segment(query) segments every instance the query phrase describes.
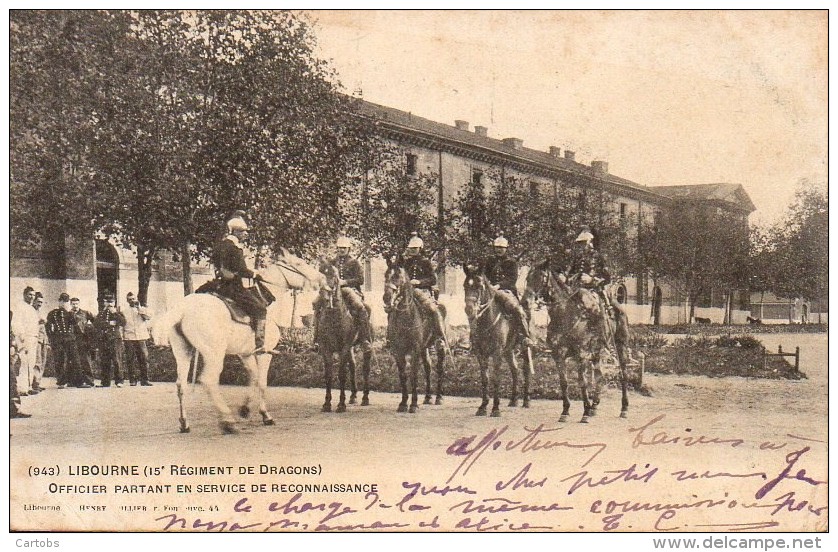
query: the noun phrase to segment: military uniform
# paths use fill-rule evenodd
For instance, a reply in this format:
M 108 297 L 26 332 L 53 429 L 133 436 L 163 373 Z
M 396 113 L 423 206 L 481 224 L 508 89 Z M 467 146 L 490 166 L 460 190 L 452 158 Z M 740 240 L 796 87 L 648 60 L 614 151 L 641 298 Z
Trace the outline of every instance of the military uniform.
M 347 255 L 339 255 L 327 262 L 337 269 L 339 278 L 345 282 L 341 286 L 341 295 L 356 323 L 358 328 L 358 338 L 362 346 L 367 350 L 371 345 L 371 336 L 369 316 L 370 308 L 365 304 L 361 289 L 364 283 L 364 273 L 361 264 L 357 259 Z M 322 302 L 319 296 L 313 305 L 315 317 L 315 335 L 317 337 L 319 312 Z M 325 267 L 325 266 L 321 266 L 321 273 Z
M 233 300 L 245 310 L 252 318 L 264 320 L 267 314 L 264 302 L 247 290 L 243 284 L 243 278 L 254 279 L 254 272 L 247 267 L 241 246 L 235 236 L 228 236 L 219 242 L 214 249 L 212 261 L 216 269 L 216 275 L 218 282 L 218 293 Z
M 94 365 L 93 354 L 97 347 L 96 338 L 97 338 L 94 326 L 95 318 L 90 312 L 80 308 L 72 312 L 75 319 L 75 340 L 78 362 L 78 371 L 71 380 L 68 380 L 68 385 L 92 385 L 94 378 Z
M 528 321 L 529 316 L 518 300 L 517 284 L 518 274 L 518 264 L 512 257 L 493 255 L 484 262 L 483 272 L 493 286 L 498 286 L 497 300 L 505 314 L 511 316 L 518 330 L 528 344 L 530 337 Z
M 126 324 L 125 316 L 120 311 L 110 312 L 109 308 L 104 308 L 96 318 L 94 323 L 99 335 L 99 355 L 101 386 L 106 387 L 110 386 L 112 378 L 117 386 L 121 386 L 123 382 L 123 357 L 124 353 L 123 330 Z
M 434 328 L 439 337 L 445 338 L 444 322 L 438 305 L 434 297 L 435 286 L 437 285 L 437 277 L 430 260 L 421 255 L 403 257 L 401 265 L 405 270 L 410 280 L 419 281 L 414 286 L 414 295 L 421 308 L 430 316 L 434 324 Z
M 52 350 L 52 357 L 56 375 L 57 385 L 61 387 L 68 385 L 78 385 L 80 372 L 79 367 L 80 360 L 76 343 L 75 314 L 57 307 L 48 313 L 45 326 L 46 333 Z

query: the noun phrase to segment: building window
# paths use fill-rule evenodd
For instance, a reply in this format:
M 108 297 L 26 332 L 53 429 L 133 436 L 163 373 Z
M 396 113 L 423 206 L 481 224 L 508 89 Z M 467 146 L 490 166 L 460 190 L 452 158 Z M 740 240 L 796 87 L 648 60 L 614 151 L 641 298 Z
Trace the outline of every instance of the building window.
M 626 304 L 627 300 L 627 291 L 625 285 L 620 284 L 616 290 L 615 297 L 618 303 L 622 304 Z
M 413 154 L 406 154 L 406 174 L 409 176 L 415 176 L 417 173 L 417 155 Z
M 619 205 L 619 213 L 620 221 L 623 222 L 626 220 L 628 213 L 627 204 L 621 202 Z
M 539 183 L 537 182 L 531 181 L 529 184 L 529 192 L 531 197 L 538 197 L 539 195 Z
M 481 185 L 482 183 L 483 172 L 481 169 L 473 168 L 472 170 L 471 181 L 473 185 Z

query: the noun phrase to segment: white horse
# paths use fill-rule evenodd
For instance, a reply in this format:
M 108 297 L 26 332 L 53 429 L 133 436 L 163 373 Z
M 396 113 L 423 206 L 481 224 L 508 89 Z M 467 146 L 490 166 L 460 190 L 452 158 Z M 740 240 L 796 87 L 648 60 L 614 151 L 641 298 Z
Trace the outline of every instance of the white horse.
M 250 325 L 234 321 L 226 305 L 215 296 L 203 293 L 187 295 L 180 305 L 158 318 L 152 330 L 156 345 L 170 343 L 177 365 L 177 391 L 180 408 L 180 432 L 185 433 L 190 431 L 184 404 L 184 394 L 191 365 L 197 366 L 196 352 L 204 359 L 204 365 L 201 380 L 221 417 L 220 424 L 224 433 L 236 433 L 236 420 L 219 390 L 219 382 L 225 355 L 238 355 L 248 373 L 250 390 L 244 404 L 239 408 L 239 416 L 249 418 L 251 402 L 256 402 L 264 425 L 273 425 L 274 421 L 267 409 L 265 399 L 271 354 L 252 355 L 255 348 L 255 335 Z M 320 288 L 325 282 L 322 274 L 299 258 L 285 252 L 277 263 L 259 270 L 266 286 L 277 299 L 268 308 L 265 341 L 265 350 L 271 350 L 277 345 L 280 337 L 278 320 L 281 300 L 288 289 Z

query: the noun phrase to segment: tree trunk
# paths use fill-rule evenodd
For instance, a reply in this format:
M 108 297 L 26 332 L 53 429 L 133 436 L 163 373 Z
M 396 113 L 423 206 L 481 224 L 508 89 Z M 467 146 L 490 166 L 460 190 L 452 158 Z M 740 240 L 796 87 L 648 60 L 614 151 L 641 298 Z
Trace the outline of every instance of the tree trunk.
M 151 279 L 154 256 L 156 252 L 156 248 L 149 248 L 142 246 L 138 246 L 137 252 L 138 262 L 138 300 L 141 305 L 147 305 L 148 292 Z
M 187 241 L 182 245 L 181 250 L 182 278 L 184 294 L 185 296 L 193 293 L 194 289 L 191 272 L 191 244 Z

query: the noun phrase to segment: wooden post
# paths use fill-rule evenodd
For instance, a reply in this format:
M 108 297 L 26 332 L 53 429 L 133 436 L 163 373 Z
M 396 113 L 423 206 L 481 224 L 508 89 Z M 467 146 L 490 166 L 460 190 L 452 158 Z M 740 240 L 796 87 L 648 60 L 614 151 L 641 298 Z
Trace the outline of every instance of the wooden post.
M 795 372 L 799 372 L 800 347 L 798 346 L 797 345 L 795 352 Z
M 767 349 L 763 348 L 763 370 L 767 370 Z
M 779 345 L 778 348 L 778 354 L 783 354 L 782 345 Z

